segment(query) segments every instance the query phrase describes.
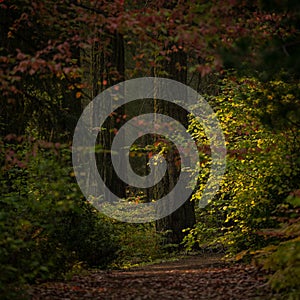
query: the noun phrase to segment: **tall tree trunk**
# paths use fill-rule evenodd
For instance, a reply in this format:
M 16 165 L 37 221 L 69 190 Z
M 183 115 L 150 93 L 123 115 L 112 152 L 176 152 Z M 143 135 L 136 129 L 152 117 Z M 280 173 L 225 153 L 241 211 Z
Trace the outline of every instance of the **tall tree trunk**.
M 100 153 L 97 156 L 98 169 L 107 187 L 120 198 L 125 198 L 126 196 L 125 189 L 126 191 L 126 184 L 119 180 L 114 170 L 112 163 L 111 155 L 115 155 L 110 152 L 111 147 L 114 137 L 114 129 L 121 125 L 115 121 L 117 119 L 121 119 L 125 112 L 125 108 L 119 108 L 116 115 L 113 116 L 105 122 L 105 131 L 99 133 L 98 143 L 103 147 L 104 151 Z M 116 32 L 111 37 L 111 48 L 107 55 L 101 55 L 100 68 L 99 73 L 103 74 L 103 66 L 108 66 L 105 71 L 106 77 L 105 79 L 108 86 L 111 86 L 124 80 L 125 67 L 124 54 L 124 47 L 123 36 Z M 110 107 L 110 111 L 112 111 L 112 104 Z M 99 82 L 99 78 L 98 80 L 93 79 L 97 82 Z M 121 161 L 118 163 L 122 164 L 124 162 Z M 105 81 L 102 78 L 101 82 Z
M 110 66 L 114 72 L 107 72 L 108 75 L 107 80 L 109 85 L 111 86 L 120 82 L 124 81 L 125 66 L 124 49 L 124 45 L 123 36 L 116 32 L 112 38 L 111 44 L 112 50 L 111 56 L 108 57 L 108 61 L 110 62 Z M 120 181 L 116 174 L 112 165 L 111 158 L 112 153 L 104 152 L 102 157 L 103 163 L 103 177 L 106 184 L 112 192 L 116 194 L 119 198 L 126 198 L 126 185 L 124 182 Z M 120 125 L 116 123 L 116 119 L 120 119 L 125 113 L 125 108 L 117 109 L 117 116 L 113 117 L 107 124 L 107 128 L 106 132 L 102 137 L 100 134 L 100 143 L 102 143 L 105 149 L 110 149 L 114 138 L 114 129 Z M 123 162 L 119 160 L 119 164 L 122 164 Z
M 192 227 L 195 223 L 195 218 L 194 203 L 188 199 L 183 205 L 170 215 L 166 217 L 156 221 L 156 230 L 159 232 L 166 232 L 166 243 L 171 244 L 178 244 L 183 240 L 184 236 L 183 229 Z M 166 63 L 165 68 L 169 75 L 169 78 L 180 82 L 186 84 L 187 80 L 187 73 L 186 69 L 187 61 L 186 53 L 180 50 L 170 55 L 170 60 Z M 188 122 L 187 115 L 181 111 L 177 111 L 175 107 L 169 103 L 165 102 L 157 101 L 154 108 L 156 113 L 167 114 L 172 117 L 176 118 L 179 122 L 185 126 L 187 126 Z M 163 189 L 170 191 L 176 184 L 176 180 L 175 176 L 176 172 L 175 168 L 176 168 L 174 163 L 173 166 L 169 170 L 163 185 Z M 173 152 L 172 157 L 168 159 L 174 162 L 177 154 Z M 157 196 L 159 196 L 164 192 L 161 190 L 156 192 Z
M 81 62 L 84 72 L 84 77 L 89 85 L 84 92 L 84 96 L 82 100 L 82 104 L 83 108 L 90 104 L 91 101 L 101 92 L 105 89 L 124 80 L 125 67 L 124 56 L 124 47 L 123 36 L 116 32 L 114 34 L 106 33 L 101 36 L 101 40 L 105 40 L 109 39 L 109 47 L 98 42 L 93 45 L 90 49 L 84 50 L 81 57 Z M 121 198 L 125 198 L 125 184 L 119 180 L 114 171 L 111 158 L 111 147 L 114 136 L 114 130 L 118 125 L 114 116 L 107 116 L 106 121 L 102 124 L 102 128 L 99 132 L 96 143 L 99 147 L 99 151 L 95 153 L 98 171 L 107 188 L 112 192 Z M 105 102 L 100 104 L 112 112 L 112 103 Z M 124 114 L 124 109 L 118 109 L 118 114 Z M 89 185 L 90 180 L 87 173 L 86 184 Z M 105 200 L 109 195 L 103 195 Z M 99 109 L 98 107 L 95 111 Z

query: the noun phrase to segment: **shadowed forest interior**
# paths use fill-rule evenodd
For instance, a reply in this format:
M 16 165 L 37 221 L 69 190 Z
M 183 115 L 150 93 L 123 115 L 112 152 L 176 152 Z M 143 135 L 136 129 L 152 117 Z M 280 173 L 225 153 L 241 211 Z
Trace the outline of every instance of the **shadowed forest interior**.
M 1 90 L 0 121 L 1 192 L 0 209 L 0 299 L 19 299 L 30 286 L 53 281 L 65 281 L 88 270 L 121 270 L 169 260 L 175 260 L 190 255 L 220 255 L 235 263 L 250 264 L 263 271 L 270 296 L 275 295 L 281 299 L 299 299 L 300 265 L 300 49 L 300 6 L 297 0 L 286 1 L 268 0 L 241 1 L 119 0 L 114 1 L 98 0 L 32 0 L 0 0 L 0 86 Z M 111 112 L 98 130 L 94 152 L 98 171 L 106 186 L 128 207 L 157 201 L 170 192 L 177 184 L 181 173 L 193 171 L 181 168 L 180 147 L 161 134 L 148 134 L 138 137 L 129 149 L 129 161 L 133 171 L 141 177 L 151 173 L 150 162 L 155 166 L 165 161 L 168 168 L 161 181 L 152 188 L 135 187 L 124 182 L 115 171 L 112 162 L 112 143 L 122 126 L 141 115 L 151 113 L 169 116 L 184 126 L 197 148 L 199 169 L 196 186 L 188 199 L 170 215 L 152 222 L 139 223 L 121 222 L 117 212 L 114 218 L 96 209 L 80 190 L 72 164 L 72 143 L 76 125 L 83 111 L 98 94 L 124 81 L 141 77 L 168 78 L 189 86 L 202 96 L 214 111 L 224 135 L 226 150 L 226 170 L 217 192 L 204 207 L 199 204 L 211 173 L 212 159 L 211 142 L 201 123 L 193 114 L 179 106 L 163 99 L 143 98 L 120 106 Z M 138 120 L 135 128 L 147 128 L 147 123 Z M 108 109 L 116 104 L 102 102 Z M 88 186 L 90 175 L 84 174 Z M 172 131 L 171 122 L 164 125 Z M 108 196 L 104 193 L 101 199 L 105 202 Z M 202 108 L 200 103 L 190 110 Z M 98 299 L 114 299 L 104 296 Z

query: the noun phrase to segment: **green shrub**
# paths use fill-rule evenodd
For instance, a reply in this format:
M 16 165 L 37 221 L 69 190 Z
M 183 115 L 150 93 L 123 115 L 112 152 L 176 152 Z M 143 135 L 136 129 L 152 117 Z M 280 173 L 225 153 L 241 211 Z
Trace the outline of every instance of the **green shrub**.
M 155 231 L 155 224 L 151 223 L 147 224 L 137 224 L 121 223 L 117 222 L 115 225 L 115 228 L 120 240 L 120 248 L 118 252 L 118 259 L 116 260 L 114 265 L 117 267 L 131 267 L 131 266 L 143 263 L 152 262 L 163 257 L 165 253 L 164 252 L 162 246 L 161 248 L 163 237 Z
M 203 209 L 197 211 L 197 223 L 185 239 L 185 244 L 189 249 L 195 244 L 222 243 L 233 254 L 252 248 L 257 249 L 267 246 L 272 239 L 267 240 L 258 234 L 261 229 L 279 226 L 275 211 L 277 206 L 282 203 L 290 192 L 298 188 L 300 173 L 300 162 L 299 155 L 300 151 L 299 128 L 292 123 L 286 124 L 284 130 L 264 125 L 262 121 L 266 114 L 272 114 L 274 103 L 269 101 L 273 99 L 283 104 L 298 102 L 299 92 L 295 85 L 286 83 L 282 81 L 261 82 L 254 78 L 239 78 L 229 76 L 221 81 L 220 87 L 221 93 L 217 96 L 207 97 L 215 110 L 226 137 L 227 149 L 227 168 L 219 191 L 210 204 Z M 195 139 L 200 149 L 200 182 L 193 198 L 197 203 L 200 199 L 210 172 L 210 153 L 204 149 L 210 146 L 202 127 L 191 117 L 189 130 Z M 262 112 L 262 105 L 266 105 Z
M 15 139 L 8 141 L 2 141 L 0 154 L 2 160 L 0 212 L 0 292 L 1 298 L 12 298 L 16 286 L 41 280 L 62 278 L 76 263 L 81 262 L 88 266 L 106 267 L 116 256 L 118 248 L 117 238 L 114 234 L 111 224 L 94 209 L 83 197 L 75 181 L 71 166 L 71 152 L 69 146 L 42 142 L 43 141 L 29 142 L 23 138 L 19 142 Z

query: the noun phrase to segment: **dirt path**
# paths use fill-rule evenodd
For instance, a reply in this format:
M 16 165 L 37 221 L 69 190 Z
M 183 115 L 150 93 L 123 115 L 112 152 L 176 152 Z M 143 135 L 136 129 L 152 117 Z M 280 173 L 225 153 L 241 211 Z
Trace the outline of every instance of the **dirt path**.
M 179 299 L 222 299 L 226 300 L 269 299 L 271 294 L 267 286 L 263 274 L 254 267 L 237 264 L 224 263 L 220 256 L 215 255 L 207 257 L 199 256 L 188 257 L 175 262 L 168 262 L 124 271 L 120 270 L 106 271 L 92 271 L 88 274 L 80 276 L 76 276 L 71 280 L 67 282 L 53 283 L 47 283 L 32 287 L 30 293 L 32 300 L 39 299 L 63 300 L 72 299 L 118 299 L 123 300 L 153 299 L 157 300 L 170 299 L 176 300 Z

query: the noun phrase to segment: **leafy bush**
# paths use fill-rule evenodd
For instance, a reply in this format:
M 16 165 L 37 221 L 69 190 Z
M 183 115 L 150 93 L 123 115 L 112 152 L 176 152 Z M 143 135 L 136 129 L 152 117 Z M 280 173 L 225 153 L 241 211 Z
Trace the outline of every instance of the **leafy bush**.
M 114 263 L 116 267 L 124 267 L 124 268 L 143 263 L 152 262 L 163 257 L 165 253 L 164 252 L 161 246 L 163 238 L 163 236 L 157 233 L 155 229 L 155 224 L 151 223 L 147 224 L 126 224 L 117 222 L 114 226 L 117 234 L 120 240 L 120 248 L 118 252 L 118 258 Z
M 258 264 L 271 271 L 272 274 L 269 281 L 272 288 L 277 292 L 284 294 L 286 299 L 298 299 L 300 291 L 299 287 L 300 275 L 300 219 L 299 215 L 300 211 L 300 190 L 297 190 L 289 195 L 286 202 L 278 206 L 277 211 L 281 222 L 279 228 L 262 230 L 261 234 L 266 238 L 271 236 L 276 238 L 271 245 L 268 246 L 256 251 L 250 251 L 249 253 Z
M 286 299 L 298 299 L 299 295 L 300 267 L 300 259 L 299 252 L 300 248 L 299 189 L 300 167 L 300 140 L 297 110 L 299 106 L 299 89 L 297 84 L 280 81 L 261 82 L 253 78 L 243 78 L 229 77 L 222 80 L 221 87 L 221 94 L 210 98 L 210 103 L 214 106 L 227 140 L 227 170 L 218 193 L 211 203 L 204 208 L 197 211 L 197 224 L 189 232 L 184 241 L 187 250 L 191 250 L 195 244 L 203 248 L 208 244 L 212 247 L 218 243 L 223 244 L 231 255 L 235 254 L 236 259 L 253 260 L 271 271 L 270 284 L 275 291 L 284 294 Z M 208 152 L 203 151 L 201 165 L 202 169 L 201 180 L 198 189 L 193 196 L 195 200 L 199 200 L 209 174 L 210 160 Z M 189 129 L 202 149 L 206 149 L 208 145 L 203 129 L 192 118 Z
M 11 292 L 8 292 L 10 286 L 41 280 L 61 277 L 77 263 L 82 262 L 88 266 L 106 267 L 115 257 L 118 247 L 117 238 L 114 234 L 111 224 L 103 217 L 88 203 L 84 199 L 75 181 L 70 162 L 70 146 L 37 141 L 33 142 L 23 138 L 18 139 L 10 137 L 10 140 L 1 141 L 1 156 L 2 162 L 1 185 L 2 195 L 0 201 L 0 263 L 1 267 L 0 280 L 0 290 L 1 298 L 11 298 Z
M 218 193 L 210 204 L 196 213 L 198 221 L 195 227 L 190 231 L 185 240 L 186 245 L 190 250 L 193 244 L 222 243 L 232 254 L 251 248 L 258 249 L 267 245 L 273 239 L 267 240 L 257 233 L 264 228 L 269 228 L 279 226 L 275 211 L 277 206 L 282 203 L 290 192 L 298 188 L 298 179 L 300 175 L 299 144 L 299 129 L 291 123 L 287 124 L 283 132 L 274 127 L 266 126 L 261 119 L 272 113 L 275 104 L 264 104 L 269 99 L 276 99 L 286 105 L 287 101 L 296 102 L 297 94 L 294 84 L 288 84 L 281 81 L 276 81 L 264 83 L 252 78 L 244 78 L 238 79 L 233 76 L 221 80 L 221 93 L 217 96 L 209 97 L 210 103 L 215 109 L 226 137 L 227 145 L 227 170 Z M 210 171 L 210 152 L 205 150 L 209 146 L 209 142 L 205 137 L 205 133 L 195 120 L 191 118 L 189 130 L 197 141 L 199 148 L 202 152 L 200 165 L 202 169 L 200 183 L 193 197 L 197 202 L 200 198 Z M 283 91 L 289 95 L 283 95 Z M 294 114 L 289 117 L 294 118 Z

